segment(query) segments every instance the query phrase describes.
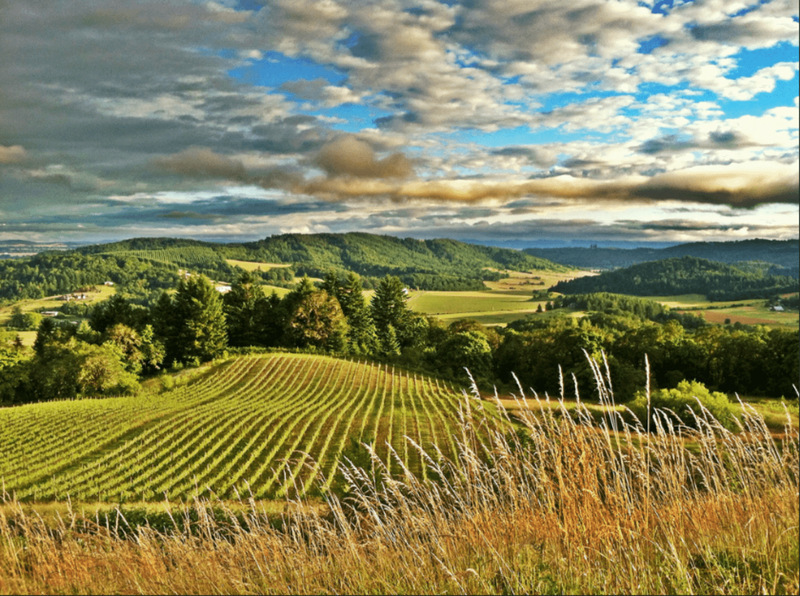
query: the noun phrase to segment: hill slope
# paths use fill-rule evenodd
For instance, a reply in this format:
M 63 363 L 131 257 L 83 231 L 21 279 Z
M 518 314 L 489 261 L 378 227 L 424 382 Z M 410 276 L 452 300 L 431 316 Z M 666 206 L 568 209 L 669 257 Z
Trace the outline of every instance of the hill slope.
M 217 268 L 222 275 L 231 275 L 225 258 L 262 262 L 291 264 L 300 275 L 323 276 L 328 270 L 351 271 L 367 277 L 381 277 L 388 274 L 399 276 L 409 285 L 426 289 L 451 289 L 440 285 L 461 280 L 461 289 L 483 289 L 480 280 L 498 278 L 497 274 L 485 269 L 542 270 L 565 271 L 567 267 L 514 250 L 468 244 L 450 239 L 420 240 L 362 233 L 339 234 L 287 234 L 269 237 L 261 241 L 239 244 L 216 244 L 189 240 L 140 238 L 80 249 L 85 253 L 124 254 L 160 262 L 170 262 L 185 267 Z M 465 287 L 465 280 L 472 280 L 470 287 Z
M 439 273 L 474 276 L 484 267 L 513 269 L 521 271 L 535 269 L 564 270 L 564 266 L 514 250 L 468 244 L 450 239 L 419 240 L 361 233 L 340 234 L 284 235 L 270 237 L 262 241 L 241 245 L 251 255 L 258 255 L 263 260 L 302 264 L 309 268 L 327 268 L 332 266 L 352 270 L 363 275 L 380 275 L 402 273 Z
M 767 275 L 760 271 L 748 271 L 729 265 L 689 256 L 636 264 L 630 267 L 605 272 L 597 276 L 579 278 L 556 284 L 552 290 L 566 294 L 578 294 L 600 292 L 607 292 L 640 296 L 661 295 L 676 295 L 693 293 L 706 295 L 710 300 L 734 300 L 768 296 L 776 293 L 798 291 L 798 281 L 790 277 Z
M 482 280 L 498 280 L 504 275 L 488 269 L 540 270 L 565 271 L 569 268 L 513 250 L 473 245 L 447 239 L 423 241 L 359 233 L 348 234 L 282 235 L 246 244 L 218 244 L 193 240 L 168 238 L 138 238 L 107 244 L 86 246 L 70 251 L 41 253 L 27 258 L 0 261 L 0 301 L 36 298 L 74 291 L 79 287 L 101 284 L 107 280 L 114 281 L 124 293 L 146 295 L 178 284 L 178 268 L 204 274 L 215 280 L 232 281 L 244 270 L 230 263 L 228 259 L 269 263 L 285 263 L 291 267 L 268 267 L 252 273 L 264 283 L 287 286 L 292 284 L 296 275 L 322 276 L 330 270 L 355 272 L 364 277 L 364 286 L 370 288 L 378 278 L 388 274 L 397 275 L 410 287 L 428 290 L 486 290 Z
M 661 249 L 645 248 L 628 249 L 610 248 L 529 248 L 522 251 L 528 254 L 566 265 L 583 268 L 598 269 L 625 267 L 644 262 L 676 257 L 691 256 L 731 264 L 747 261 L 759 261 L 773 265 L 776 269 L 773 273 L 797 276 L 797 262 L 800 251 L 800 243 L 797 239 L 781 241 L 754 239 L 734 242 L 699 242 L 682 244 Z
M 161 500 L 165 494 L 174 499 L 211 491 L 221 497 L 234 497 L 235 490 L 261 497 L 280 496 L 297 487 L 303 492 L 334 482 L 336 466 L 342 455 L 370 466 L 360 442 L 373 443 L 385 461 L 388 442 L 412 470 L 420 473 L 420 457 L 402 436 L 428 447 L 435 442 L 445 453 L 452 453 L 458 407 L 464 398 L 438 380 L 398 371 L 384 365 L 350 362 L 329 357 L 292 354 L 242 356 L 217 366 L 187 385 L 157 396 L 54 402 L 0 409 L 0 476 L 8 492 L 21 498 L 42 500 L 71 498 L 83 500 Z M 321 464 L 312 467 L 303 452 Z M 395 461 L 393 472 L 400 471 Z

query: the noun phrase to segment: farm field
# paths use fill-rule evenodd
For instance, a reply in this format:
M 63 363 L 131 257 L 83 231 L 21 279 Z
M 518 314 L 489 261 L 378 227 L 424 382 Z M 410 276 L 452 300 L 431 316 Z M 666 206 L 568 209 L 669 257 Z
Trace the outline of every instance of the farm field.
M 524 272 L 508 271 L 510 277 L 494 282 L 484 282 L 489 289 L 482 291 L 413 291 L 409 293 L 408 305 L 412 310 L 448 321 L 460 319 L 472 319 L 486 325 L 503 325 L 536 312 L 539 305 L 545 306 L 547 300 L 532 300 L 532 292 L 539 290 L 544 290 L 561 280 L 594 274 L 588 271 L 578 271 L 560 272 L 546 271 Z
M 463 396 L 440 381 L 387 367 L 320 356 L 277 354 L 239 357 L 217 365 L 179 387 L 162 394 L 144 394 L 138 397 L 52 402 L 0 409 L 0 476 L 7 492 L 23 501 L 76 500 L 90 502 L 150 501 L 212 494 L 221 498 L 235 498 L 237 491 L 260 499 L 312 493 L 332 486 L 341 456 L 363 463 L 367 454 L 358 442 L 373 443 L 385 461 L 389 443 L 408 468 L 423 475 L 420 456 L 404 436 L 429 449 L 434 442 L 448 456 L 455 450 L 454 433 Z M 392 473 L 401 471 L 396 461 L 389 466 Z
M 18 301 L 12 304 L 0 307 L 0 330 L 5 328 L 11 316 L 13 307 L 19 306 L 23 312 L 38 312 L 44 310 L 58 310 L 64 303 L 58 295 L 37 299 L 27 299 Z M 83 304 L 95 304 L 111 297 L 117 289 L 111 286 L 98 286 L 93 290 L 87 291 L 85 300 L 79 301 Z M 8 329 L 13 335 L 18 336 L 23 346 L 32 346 L 35 341 L 37 332 L 33 330 L 26 330 Z M 60 315 L 58 321 L 80 320 L 76 317 Z
M 651 296 L 645 297 L 681 312 L 688 312 L 705 318 L 707 322 L 722 324 L 729 318 L 731 324 L 737 322 L 748 325 L 764 325 L 791 328 L 797 328 L 800 321 L 800 313 L 793 311 L 778 312 L 770 310 L 764 299 L 754 299 L 719 302 L 710 302 L 704 296 L 697 294 L 689 294 L 674 296 Z
M 58 310 L 65 302 L 59 298 L 62 295 L 55 295 L 42 298 L 20 300 L 8 305 L 0 306 L 0 325 L 5 325 L 11 316 L 13 307 L 18 305 L 23 312 L 32 312 L 44 310 Z M 79 302 L 83 304 L 93 304 L 107 299 L 115 293 L 116 289 L 114 286 L 97 285 L 94 289 L 84 292 L 87 298 Z
M 230 265 L 239 267 L 247 271 L 267 271 L 274 268 L 287 268 L 291 266 L 290 264 L 257 262 L 232 259 L 224 259 Z

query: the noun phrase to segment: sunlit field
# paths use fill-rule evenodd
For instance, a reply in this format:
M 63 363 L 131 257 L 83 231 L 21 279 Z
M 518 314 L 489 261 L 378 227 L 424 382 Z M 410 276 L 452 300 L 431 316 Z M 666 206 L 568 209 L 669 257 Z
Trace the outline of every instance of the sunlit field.
M 247 271 L 267 271 L 274 268 L 287 268 L 291 266 L 290 264 L 257 262 L 232 259 L 224 259 L 230 265 L 239 267 Z
M 0 306 L 0 325 L 5 325 L 11 316 L 12 310 L 15 306 L 19 306 L 22 312 L 37 312 L 43 310 L 58 310 L 65 302 L 60 299 L 62 295 L 56 295 L 38 299 L 26 299 L 17 301 L 12 304 Z M 76 301 L 82 304 L 95 304 L 107 299 L 116 292 L 116 288 L 113 286 L 97 285 L 85 292 L 78 292 L 77 287 L 72 293 L 81 293 L 87 295 L 84 300 Z
M 178 386 L 163 393 L 146 392 L 138 397 L 60 401 L 0 409 L 0 478 L 6 491 L 24 501 L 49 501 L 69 498 L 85 501 L 148 501 L 214 495 L 225 499 L 250 492 L 259 499 L 328 490 L 337 481 L 337 466 L 345 459 L 366 458 L 361 443 L 375 444 L 383 458 L 393 449 L 401 460 L 390 464 L 391 471 L 406 469 L 425 475 L 419 452 L 411 447 L 405 436 L 429 450 L 433 444 L 452 457 L 460 400 L 457 392 L 445 382 L 386 366 L 320 356 L 280 354 L 237 357 L 194 377 L 164 378 L 163 383 Z
M 739 323 L 747 325 L 764 325 L 776 327 L 797 328 L 800 323 L 800 313 L 793 311 L 776 312 L 769 308 L 764 299 L 755 299 L 713 302 L 707 300 L 704 296 L 697 294 L 688 294 L 675 296 L 647 296 L 648 299 L 656 301 L 680 312 L 688 312 L 703 317 L 710 323 L 725 324 L 726 320 L 730 323 Z
M 48 505 L 51 513 L 43 515 L 8 495 L 0 511 L 0 593 L 641 593 L 793 594 L 798 592 L 798 430 L 788 416 L 781 437 L 776 439 L 756 410 L 743 406 L 740 430 L 729 432 L 706 413 L 697 411 L 696 427 L 676 426 L 665 411 L 640 422 L 624 418 L 614 407 L 610 385 L 596 367 L 600 407 L 591 413 L 582 403 L 569 406 L 556 399 L 534 408 L 518 408 L 510 418 L 485 415 L 486 401 L 462 394 L 460 421 L 451 431 L 456 451 L 446 456 L 407 437 L 409 448 L 419 452 L 422 469 L 405 469 L 401 453 L 373 454 L 364 464 L 342 461 L 343 491 L 327 494 L 324 500 L 285 499 L 283 508 L 252 499 L 246 490 L 232 503 L 209 498 L 162 505 L 149 522 L 138 503 L 84 516 L 77 504 Z M 389 477 L 390 465 L 401 472 Z
M 540 271 L 528 272 L 508 271 L 509 277 L 495 282 L 484 282 L 487 287 L 486 291 L 413 291 L 409 293 L 408 305 L 412 310 L 447 321 L 462 319 L 472 319 L 486 325 L 503 325 L 536 312 L 539 306 L 546 307 L 547 300 L 533 300 L 533 291 L 545 291 L 560 280 L 594 274 L 587 271 L 577 271 L 565 272 Z

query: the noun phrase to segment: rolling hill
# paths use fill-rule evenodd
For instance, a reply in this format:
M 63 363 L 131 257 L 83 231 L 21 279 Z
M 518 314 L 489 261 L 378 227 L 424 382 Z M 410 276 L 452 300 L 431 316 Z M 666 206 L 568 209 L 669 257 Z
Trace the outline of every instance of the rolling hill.
M 690 256 L 730 264 L 752 261 L 761 262 L 775 267 L 771 273 L 797 276 L 800 243 L 797 239 L 780 241 L 774 240 L 753 239 L 749 240 L 729 242 L 698 242 L 681 244 L 661 249 L 647 248 L 623 249 L 619 248 L 581 247 L 553 248 L 527 248 L 523 252 L 530 255 L 551 260 L 555 262 L 574 267 L 593 269 L 609 269 L 625 267 L 644 262 L 679 257 Z
M 336 467 L 343 456 L 369 467 L 367 452 L 359 443 L 375 444 L 385 462 L 389 443 L 408 468 L 424 476 L 420 455 L 404 436 L 429 450 L 434 443 L 447 455 L 455 451 L 454 433 L 463 396 L 441 381 L 377 364 L 356 362 L 321 356 L 277 353 L 236 357 L 218 365 L 184 385 L 161 394 L 134 397 L 40 403 L 0 409 L 0 478 L 7 492 L 23 500 L 77 499 L 87 501 L 162 500 L 166 494 L 171 500 L 210 492 L 224 498 L 251 491 L 258 498 L 329 489 L 336 481 Z M 400 472 L 400 465 L 394 460 L 390 471 Z
M 228 259 L 256 262 L 289 264 L 299 275 L 322 276 L 330 270 L 354 272 L 366 277 L 382 277 L 388 274 L 398 276 L 410 286 L 426 289 L 448 289 L 442 285 L 459 285 L 458 289 L 482 289 L 481 280 L 498 278 L 499 274 L 489 269 L 536 270 L 565 271 L 567 267 L 514 250 L 468 244 L 448 239 L 420 240 L 362 233 L 340 234 L 287 234 L 274 236 L 255 242 L 236 244 L 218 244 L 189 240 L 162 238 L 141 238 L 82 248 L 81 252 L 88 254 L 122 254 L 190 268 L 216 268 L 222 275 L 231 276 Z
M 794 292 L 798 290 L 798 280 L 790 277 L 769 275 L 759 270 L 746 270 L 730 265 L 693 257 L 686 256 L 642 263 L 625 268 L 604 272 L 596 276 L 584 277 L 558 283 L 550 289 L 566 294 L 605 292 L 638 296 L 700 294 L 706 295 L 710 300 L 733 300 L 764 297 L 785 292 Z
M 289 267 L 266 267 L 251 272 L 263 282 L 271 285 L 292 286 L 298 274 L 321 277 L 330 271 L 352 271 L 362 276 L 365 288 L 373 287 L 379 278 L 389 274 L 398 276 L 408 287 L 426 290 L 486 290 L 483 280 L 498 280 L 505 276 L 497 270 L 513 269 L 518 271 L 541 270 L 564 272 L 569 268 L 513 250 L 473 245 L 446 239 L 425 241 L 359 233 L 348 234 L 282 235 L 251 243 L 221 244 L 176 238 L 138 238 L 111 243 L 86 246 L 74 250 L 44 252 L 24 258 L 0 260 L 0 302 L 23 298 L 40 298 L 110 281 L 116 283 L 123 292 L 141 297 L 177 285 L 179 269 L 202 274 L 219 281 L 232 281 L 245 270 L 235 262 L 285 264 Z

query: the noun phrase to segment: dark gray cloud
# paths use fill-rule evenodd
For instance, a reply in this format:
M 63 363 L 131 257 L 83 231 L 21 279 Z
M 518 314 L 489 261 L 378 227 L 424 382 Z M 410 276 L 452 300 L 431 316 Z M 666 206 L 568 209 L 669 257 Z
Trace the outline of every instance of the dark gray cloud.
M 724 131 L 713 131 L 704 139 L 683 139 L 676 135 L 668 135 L 661 137 L 647 140 L 638 147 L 639 152 L 652 155 L 671 152 L 680 152 L 701 149 L 733 149 L 750 147 L 756 144 L 731 129 Z

